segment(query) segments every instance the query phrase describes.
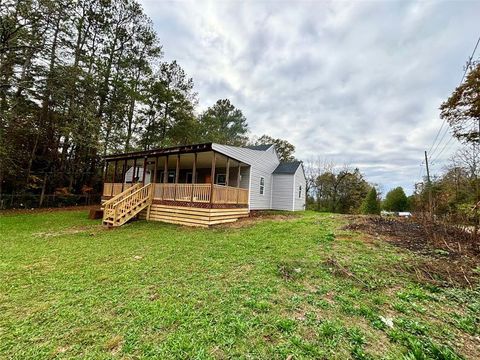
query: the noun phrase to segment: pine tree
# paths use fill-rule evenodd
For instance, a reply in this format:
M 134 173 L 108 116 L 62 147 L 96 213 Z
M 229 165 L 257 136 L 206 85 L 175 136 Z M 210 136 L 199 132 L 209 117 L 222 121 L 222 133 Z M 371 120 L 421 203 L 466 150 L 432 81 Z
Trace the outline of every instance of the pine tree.
M 248 139 L 247 135 L 248 131 L 248 125 L 245 117 L 240 110 L 235 107 L 228 99 L 222 99 L 217 101 L 214 105 L 206 110 L 200 117 L 200 135 L 204 141 L 216 142 L 224 144 L 233 145 L 237 146 L 246 144 Z
M 377 191 L 376 191 L 375 187 L 372 187 L 365 198 L 361 208 L 361 212 L 364 214 L 379 214 L 380 212 L 380 203 L 378 197 Z

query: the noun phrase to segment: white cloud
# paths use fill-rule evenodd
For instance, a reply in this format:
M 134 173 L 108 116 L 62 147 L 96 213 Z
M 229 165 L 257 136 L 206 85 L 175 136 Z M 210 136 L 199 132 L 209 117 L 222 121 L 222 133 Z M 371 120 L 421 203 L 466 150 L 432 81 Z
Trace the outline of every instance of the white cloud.
M 260 2 L 212 1 L 159 2 L 154 0 L 142 0 L 144 8 L 153 21 L 162 42 L 167 60 L 176 59 L 194 79 L 200 98 L 200 109 L 204 109 L 220 98 L 228 98 L 246 114 L 253 135 L 267 133 L 275 137 L 286 138 L 296 146 L 298 158 L 324 157 L 358 166 L 365 172 L 369 180 L 383 185 L 385 189 L 399 185 L 411 189 L 419 174 L 419 166 L 425 149 L 429 147 L 440 125 L 438 107 L 459 82 L 464 61 L 471 52 L 478 30 L 479 2 L 414 2 L 398 1 L 308 2 L 264 1 Z M 441 160 L 449 156 L 447 150 Z

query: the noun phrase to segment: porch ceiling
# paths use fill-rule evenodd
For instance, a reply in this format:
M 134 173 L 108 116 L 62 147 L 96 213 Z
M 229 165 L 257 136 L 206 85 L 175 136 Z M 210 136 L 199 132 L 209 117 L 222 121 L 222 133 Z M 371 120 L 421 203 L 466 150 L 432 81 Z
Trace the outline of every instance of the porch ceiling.
M 150 150 L 108 155 L 103 158 L 107 161 L 129 159 L 161 156 L 178 154 L 193 153 L 197 153 L 201 152 L 212 151 L 212 143 L 205 143 L 201 144 L 197 144 L 163 148 Z
M 150 163 L 154 158 L 158 157 L 158 167 L 163 169 L 165 158 L 168 154 L 168 168 L 176 168 L 176 155 L 180 155 L 180 168 L 189 168 L 192 166 L 194 159 L 194 154 L 197 153 L 197 168 L 207 168 L 211 167 L 213 152 L 212 147 L 212 143 L 206 143 L 204 144 L 199 144 L 143 151 L 109 155 L 104 158 L 106 162 L 125 160 L 132 162 L 135 159 L 137 159 L 137 165 L 142 167 L 142 159 L 147 158 Z M 216 167 L 226 167 L 227 162 L 227 158 L 230 158 L 230 166 L 249 166 L 246 164 L 233 158 L 216 151 L 217 156 L 216 161 Z

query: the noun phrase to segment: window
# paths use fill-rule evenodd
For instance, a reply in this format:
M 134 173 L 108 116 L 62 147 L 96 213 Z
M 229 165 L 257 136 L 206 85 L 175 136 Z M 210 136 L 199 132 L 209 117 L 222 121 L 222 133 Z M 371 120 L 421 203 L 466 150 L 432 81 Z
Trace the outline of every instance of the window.
M 174 183 L 175 181 L 175 171 L 168 171 L 167 176 L 167 183 Z M 162 170 L 160 173 L 160 182 L 164 183 L 163 182 L 164 178 L 164 173 Z
M 265 181 L 264 177 L 261 177 L 260 180 L 260 194 L 263 195 L 264 195 Z
M 301 184 L 299 187 L 298 198 L 301 198 L 302 188 Z
M 221 185 L 226 185 L 226 174 L 216 174 L 216 184 Z

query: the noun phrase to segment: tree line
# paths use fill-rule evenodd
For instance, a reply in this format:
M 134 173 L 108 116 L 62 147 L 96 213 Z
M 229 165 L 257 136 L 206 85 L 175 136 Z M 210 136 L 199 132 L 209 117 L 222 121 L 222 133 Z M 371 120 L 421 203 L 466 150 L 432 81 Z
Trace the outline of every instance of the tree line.
M 221 99 L 203 112 L 197 113 L 198 95 L 194 89 L 194 82 L 176 61 L 169 62 L 163 61 L 163 49 L 151 21 L 136 0 L 77 0 L 33 0 L 25 1 L 5 0 L 0 3 L 0 194 L 52 192 L 61 187 L 72 194 L 100 188 L 102 173 L 102 156 L 111 153 L 148 149 L 192 143 L 213 141 L 231 145 L 276 141 L 279 150 L 288 160 L 293 157 L 294 147 L 287 142 L 265 136 L 249 140 L 247 118 L 227 99 Z
M 407 197 L 403 189 L 399 187 L 390 190 L 383 199 L 377 185 L 368 182 L 360 169 L 351 167 L 347 165 L 340 166 L 325 160 L 309 160 L 304 165 L 306 178 L 307 198 L 307 208 L 316 211 L 350 214 L 380 214 L 381 210 L 396 212 L 408 211 L 411 207 L 410 203 L 411 199 Z

